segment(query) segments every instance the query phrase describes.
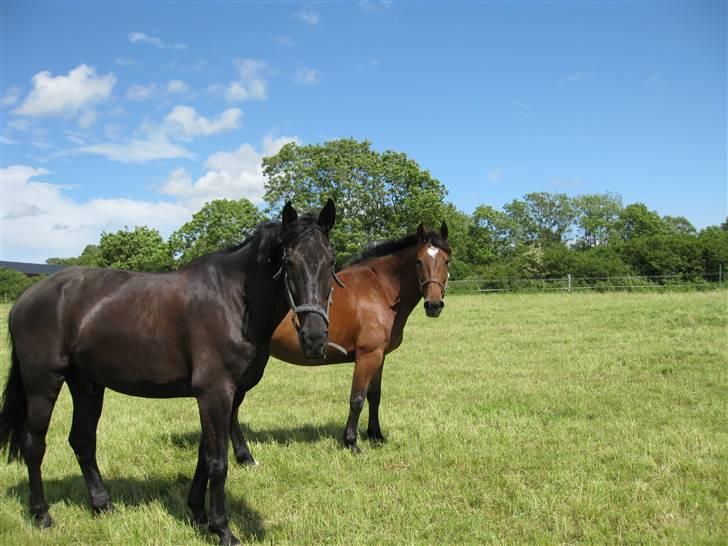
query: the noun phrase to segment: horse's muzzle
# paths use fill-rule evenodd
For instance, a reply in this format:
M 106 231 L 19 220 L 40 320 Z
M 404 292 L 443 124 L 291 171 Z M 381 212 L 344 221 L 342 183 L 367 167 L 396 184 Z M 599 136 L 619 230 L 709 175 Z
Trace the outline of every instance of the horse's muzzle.
M 427 316 L 434 318 L 438 317 L 444 307 L 445 304 L 443 300 L 431 301 L 426 300 L 424 303 L 424 306 Z
M 308 314 L 304 320 L 298 332 L 300 344 L 305 358 L 310 359 L 321 359 L 325 357 L 328 339 L 328 329 L 321 317 L 313 314 Z

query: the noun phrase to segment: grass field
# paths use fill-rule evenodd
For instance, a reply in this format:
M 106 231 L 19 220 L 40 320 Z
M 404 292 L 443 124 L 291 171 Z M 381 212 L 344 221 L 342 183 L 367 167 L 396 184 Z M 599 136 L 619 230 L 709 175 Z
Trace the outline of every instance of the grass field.
M 362 455 L 354 457 L 339 442 L 347 412 L 351 367 L 346 365 L 307 369 L 272 361 L 260 385 L 247 398 L 241 414 L 259 469 L 245 469 L 231 462 L 227 485 L 233 532 L 247 542 L 371 544 L 534 543 L 728 543 L 728 291 L 646 294 L 578 294 L 451 296 L 439 320 L 427 319 L 419 307 L 409 322 L 402 347 L 387 359 L 383 380 L 382 429 L 389 442 L 377 448 L 366 442 L 366 407 L 360 423 Z M 34 530 L 27 514 L 27 480 L 24 465 L 0 463 L 0 544 L 216 544 L 216 536 L 188 525 L 185 500 L 195 464 L 199 425 L 195 400 L 147 400 L 108 393 L 99 429 L 98 461 L 118 511 L 94 518 L 78 466 L 66 440 L 70 426 L 71 399 L 65 386 L 53 416 L 43 470 L 55 528 L 45 531 Z M 4 346 L 0 377 L 4 386 L 9 354 Z M 4 341 L 8 308 L 0 314 Z

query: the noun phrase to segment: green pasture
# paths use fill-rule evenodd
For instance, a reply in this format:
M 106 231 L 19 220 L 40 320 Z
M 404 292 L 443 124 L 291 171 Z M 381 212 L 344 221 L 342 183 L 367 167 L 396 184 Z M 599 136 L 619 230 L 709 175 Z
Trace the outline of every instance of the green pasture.
M 728 543 L 728 290 L 704 292 L 656 293 L 452 295 L 440 319 L 427 319 L 419 307 L 410 319 L 403 344 L 385 363 L 381 420 L 387 443 L 378 448 L 366 441 L 366 407 L 360 425 L 362 455 L 354 456 L 339 446 L 347 411 L 351 365 L 304 369 L 272 360 L 260 385 L 247 398 L 241 414 L 253 453 L 261 464 L 256 470 L 239 467 L 231 457 L 227 488 L 232 530 L 245 542 L 367 544 Z M 118 511 L 110 515 L 92 516 L 82 476 L 66 439 L 70 428 L 71 400 L 65 386 L 52 419 L 43 471 L 55 527 L 46 531 L 34 530 L 27 513 L 27 479 L 24 465 L 0 463 L 0 544 L 216 544 L 216 537 L 189 524 L 185 500 L 196 460 L 199 423 L 194 399 L 148 400 L 108 392 L 99 429 L 98 460 Z M 3 347 L 0 377 L 4 386 L 8 365 L 6 304 L 0 308 Z

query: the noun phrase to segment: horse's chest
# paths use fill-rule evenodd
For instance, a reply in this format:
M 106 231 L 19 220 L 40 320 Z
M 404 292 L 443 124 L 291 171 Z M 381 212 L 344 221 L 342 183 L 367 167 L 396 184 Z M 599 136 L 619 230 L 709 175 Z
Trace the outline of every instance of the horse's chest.
M 253 385 L 257 384 L 263 374 L 263 370 L 268 359 L 268 352 L 251 341 L 240 340 L 231 345 L 223 358 L 226 368 L 231 372 L 236 384 L 243 387 L 253 383 Z

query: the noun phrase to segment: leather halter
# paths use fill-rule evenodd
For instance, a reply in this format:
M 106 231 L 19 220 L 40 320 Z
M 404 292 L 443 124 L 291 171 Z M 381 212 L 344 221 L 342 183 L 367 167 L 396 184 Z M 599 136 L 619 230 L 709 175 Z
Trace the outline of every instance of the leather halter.
M 320 315 L 327 327 L 329 326 L 329 311 L 330 307 L 333 302 L 333 285 L 331 288 L 326 309 L 316 304 L 307 303 L 309 304 L 296 305 L 291 291 L 287 265 L 288 261 L 287 254 L 284 250 L 280 269 L 273 275 L 272 279 L 277 280 L 282 276 L 287 300 L 290 307 L 293 312 L 292 320 L 294 327 L 297 331 L 301 329 L 301 324 L 298 318 L 298 313 L 312 313 Z M 334 271 L 332 265 L 332 273 L 333 277 L 339 286 L 345 287 Z
M 437 284 L 441 289 L 441 297 L 444 298 L 448 282 L 443 283 L 435 279 L 427 279 L 423 280 L 421 273 L 421 263 L 418 259 L 416 266 L 416 271 L 420 292 L 424 298 L 424 290 L 425 286 L 431 283 Z M 449 281 L 450 274 L 448 270 L 448 279 Z

